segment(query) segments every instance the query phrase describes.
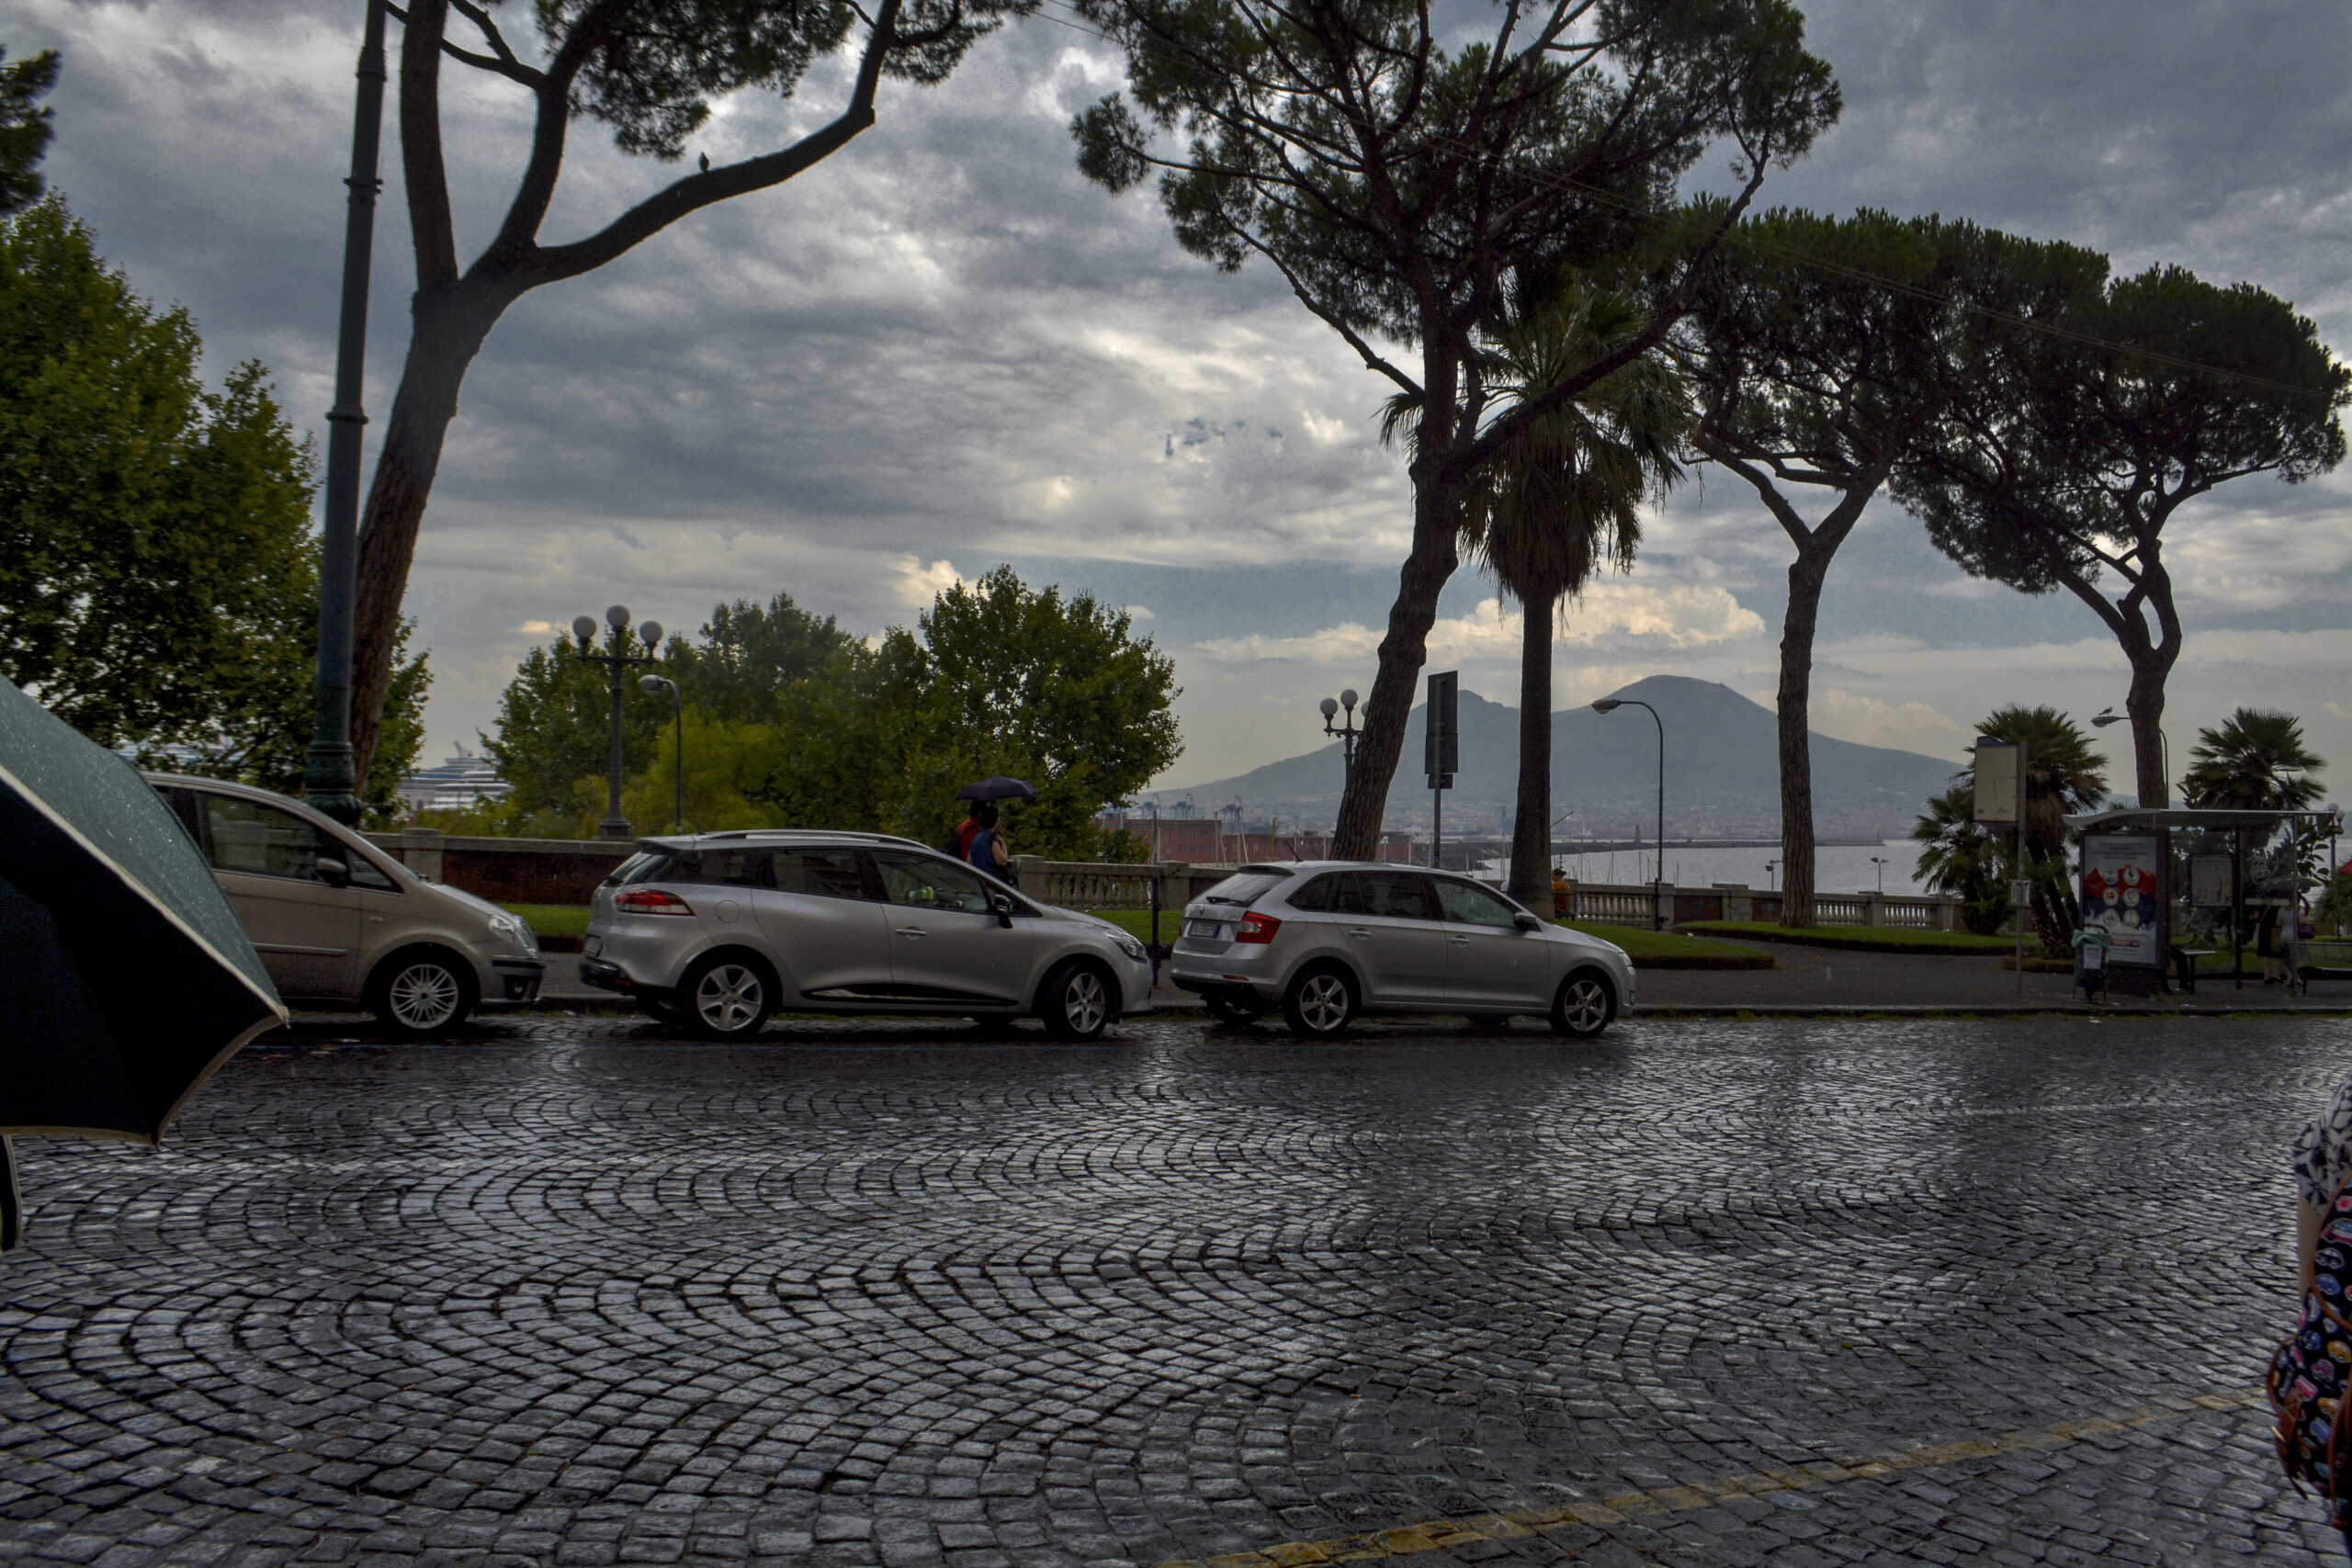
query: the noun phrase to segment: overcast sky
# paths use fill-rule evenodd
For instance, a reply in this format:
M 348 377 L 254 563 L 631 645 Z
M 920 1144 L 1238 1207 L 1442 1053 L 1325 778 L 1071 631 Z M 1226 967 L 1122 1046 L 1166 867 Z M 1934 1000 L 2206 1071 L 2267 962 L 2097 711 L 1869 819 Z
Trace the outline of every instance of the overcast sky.
M 1046 13 L 984 44 L 944 87 L 884 86 L 878 126 L 792 185 L 700 213 L 600 273 L 529 295 L 503 320 L 467 380 L 408 593 L 435 668 L 430 756 L 487 727 L 518 655 L 576 614 L 618 601 L 678 628 L 698 627 L 718 601 L 784 591 L 862 634 L 912 617 L 942 583 L 1009 561 L 1025 577 L 1125 605 L 1178 665 L 1186 751 L 1165 783 L 1220 777 L 1320 742 L 1315 700 L 1348 683 L 1367 689 L 1409 523 L 1401 464 L 1374 438 L 1382 386 L 1261 266 L 1227 277 L 1179 251 L 1149 191 L 1112 198 L 1076 175 L 1067 122 L 1119 77 L 1109 49 Z M 2122 272 L 2172 261 L 2215 281 L 2251 280 L 2297 303 L 2339 353 L 2352 344 L 2352 10 L 2338 0 L 1815 0 L 1808 38 L 1842 81 L 1847 112 L 1807 161 L 1767 184 L 1766 203 L 1944 214 L 2108 250 Z M 13 56 L 52 46 L 64 54 L 49 175 L 142 292 L 195 314 L 214 378 L 248 355 L 267 364 L 298 423 L 322 434 L 330 384 L 358 2 L 0 0 L 0 40 Z M 1965 579 L 1882 500 L 1832 570 L 1814 676 L 1815 728 L 1854 740 L 1953 754 L 1984 712 L 2009 701 L 2054 702 L 2083 717 L 2123 698 L 2127 668 L 2102 625 L 2069 596 L 2032 599 Z M 2335 769 L 2330 796 L 2352 798 L 2352 478 L 2238 480 L 2179 515 L 2167 542 L 2188 634 L 2167 717 L 2177 770 L 2196 732 L 2243 702 L 2294 709 Z M 1562 706 L 1655 671 L 1705 676 L 1770 702 L 1788 547 L 1742 482 L 1709 472 L 1650 524 L 1641 565 L 1571 611 L 1555 679 Z M 525 125 L 519 91 L 450 65 L 445 111 L 468 257 L 511 190 Z M 1468 570 L 1446 592 L 1430 661 L 1499 701 L 1516 702 L 1516 621 Z M 401 364 L 412 274 L 395 149 L 388 141 L 367 403 L 380 421 Z M 548 238 L 576 234 L 675 175 L 581 126 Z M 824 69 L 795 102 L 729 101 L 695 145 L 721 163 L 776 145 L 840 102 L 842 73 Z

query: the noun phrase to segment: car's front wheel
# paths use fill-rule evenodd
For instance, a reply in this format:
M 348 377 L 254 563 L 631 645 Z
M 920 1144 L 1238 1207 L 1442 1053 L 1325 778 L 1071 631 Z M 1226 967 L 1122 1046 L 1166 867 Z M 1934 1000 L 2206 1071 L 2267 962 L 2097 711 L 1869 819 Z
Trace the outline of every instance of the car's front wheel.
M 426 948 L 400 952 L 379 966 L 369 987 L 369 1009 L 390 1031 L 408 1037 L 424 1038 L 443 1033 L 461 1023 L 476 1006 L 476 982 L 469 964 L 444 950 Z
M 1571 1038 L 1588 1039 L 1600 1035 L 1613 1017 L 1615 1007 L 1613 989 L 1605 975 L 1597 969 L 1584 968 L 1572 972 L 1562 983 L 1550 1013 L 1550 1022 L 1555 1032 Z
M 755 1035 L 774 1010 L 776 985 L 763 968 L 741 954 L 720 953 L 699 959 L 684 975 L 678 990 L 685 1004 L 685 1021 L 698 1033 L 712 1039 L 733 1040 Z
M 1102 1033 L 1114 1011 L 1111 982 L 1100 967 L 1081 960 L 1072 960 L 1054 970 L 1039 991 L 1038 1013 L 1049 1034 L 1058 1040 L 1069 1042 L 1092 1041 Z
M 1354 1018 L 1358 1004 L 1354 985 L 1345 971 L 1328 964 L 1310 966 L 1295 976 L 1284 996 L 1283 1009 L 1287 1024 L 1294 1034 L 1303 1038 L 1326 1039 L 1342 1035 Z

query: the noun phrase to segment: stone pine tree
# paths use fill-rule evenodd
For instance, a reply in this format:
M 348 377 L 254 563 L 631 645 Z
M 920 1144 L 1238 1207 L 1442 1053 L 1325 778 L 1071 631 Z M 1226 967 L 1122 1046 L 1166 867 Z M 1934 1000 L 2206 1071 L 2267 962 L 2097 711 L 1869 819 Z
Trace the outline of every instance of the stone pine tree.
M 2269 471 L 2292 483 L 2335 468 L 2346 451 L 2339 412 L 2352 397 L 2352 376 L 2290 306 L 2249 283 L 2222 288 L 2168 265 L 2113 282 L 2053 330 L 2007 333 L 2000 352 L 1948 410 L 1934 440 L 1895 475 L 1893 493 L 1925 520 L 1934 543 L 1970 573 L 2036 593 L 2065 589 L 2089 607 L 2114 634 L 2132 671 L 2125 708 L 2132 722 L 2136 794 L 2144 807 L 2170 803 L 2160 734 L 2166 681 L 2183 649 L 2183 629 L 2163 547 L 2164 530 L 2184 505 L 2233 479 Z
M 1815 855 L 1809 745 L 1809 691 L 1815 628 L 1827 570 L 1872 499 L 1976 374 L 1996 336 L 2013 321 L 2047 320 L 2102 284 L 2106 263 L 2093 252 L 2017 240 L 1965 223 L 1861 211 L 1846 220 L 1781 209 L 1740 225 L 1698 285 L 1676 338 L 1702 403 L 1692 443 L 1703 456 L 1747 482 L 1793 546 L 1780 652 L 1777 710 L 1785 925 L 1812 924 Z
M 1115 192 L 1160 172 L 1159 193 L 1180 243 L 1228 272 L 1254 257 L 1277 268 L 1306 309 L 1332 328 L 1372 372 L 1419 404 L 1419 440 L 1410 463 L 1414 523 L 1337 829 L 1338 853 L 1367 856 L 1375 843 L 1441 590 L 1459 562 L 1463 489 L 1477 468 L 1525 427 L 1650 349 L 1679 309 L 1674 288 L 1652 326 L 1539 397 L 1489 421 L 1474 336 L 1499 312 L 1507 276 L 1625 250 L 1671 209 L 1676 182 L 1711 143 L 1729 142 L 1741 184 L 1736 197 L 1709 210 L 1701 239 L 1675 251 L 1692 265 L 1754 196 L 1768 170 L 1802 153 L 1839 107 L 1827 66 L 1804 50 L 1802 17 L 1783 0 L 1563 0 L 1441 13 L 1406 0 L 1330 0 L 1298 7 L 1255 0 L 1075 0 L 1125 52 L 1128 89 L 1089 108 L 1074 124 L 1082 172 Z
M 944 79 L 975 41 L 1036 0 L 880 0 L 870 8 L 838 0 L 544 0 L 533 8 L 540 38 L 516 49 L 488 8 L 470 0 L 414 0 L 391 13 L 404 24 L 398 67 L 398 124 L 417 276 L 410 344 L 361 522 L 354 662 L 353 744 L 363 770 L 374 747 L 407 575 L 463 378 L 501 315 L 527 291 L 594 271 L 697 209 L 786 182 L 841 149 L 875 122 L 878 86 L 885 76 L 928 85 Z M 846 49 L 857 57 L 848 100 L 835 116 L 786 146 L 679 177 L 573 241 L 546 244 L 540 235 L 558 194 L 572 120 L 585 116 L 609 127 L 623 152 L 674 162 L 709 115 L 711 100 L 743 90 L 792 96 L 813 62 Z M 533 125 L 528 152 L 493 235 L 469 264 L 458 258 L 440 104 L 443 69 L 450 62 L 510 84 L 526 98 Z
M 57 54 L 48 50 L 9 64 L 5 48 L 0 48 L 0 217 L 20 211 L 40 198 L 46 185 L 38 169 L 52 134 L 53 111 L 40 101 L 54 86 L 60 67 Z

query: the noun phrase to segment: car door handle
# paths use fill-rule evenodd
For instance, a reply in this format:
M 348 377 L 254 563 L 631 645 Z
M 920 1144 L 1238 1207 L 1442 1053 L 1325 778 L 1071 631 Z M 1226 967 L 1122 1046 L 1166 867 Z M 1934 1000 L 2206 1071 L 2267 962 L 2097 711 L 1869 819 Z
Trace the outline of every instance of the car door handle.
M 1450 938 L 1453 943 L 1458 945 L 1468 945 L 1472 939 L 1469 935 L 1462 933 L 1453 933 Z
M 896 934 L 905 937 L 915 939 L 924 938 L 928 933 L 923 928 L 910 927 L 896 928 Z
M 1362 940 L 1368 940 L 1372 933 L 1368 928 L 1351 928 L 1349 933 L 1351 937 Z

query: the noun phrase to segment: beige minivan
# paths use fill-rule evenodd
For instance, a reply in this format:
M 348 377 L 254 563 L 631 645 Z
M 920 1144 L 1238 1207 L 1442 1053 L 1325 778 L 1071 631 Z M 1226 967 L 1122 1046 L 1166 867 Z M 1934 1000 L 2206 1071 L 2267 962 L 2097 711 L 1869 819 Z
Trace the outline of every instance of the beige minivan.
M 148 780 L 195 839 L 281 996 L 287 1002 L 332 1007 L 364 1006 L 399 1033 L 425 1036 L 447 1031 L 481 1006 L 523 1006 L 536 1000 L 545 966 L 530 928 L 517 917 L 469 894 L 424 881 L 356 834 L 296 800 L 265 790 L 213 779 L 150 773 Z

